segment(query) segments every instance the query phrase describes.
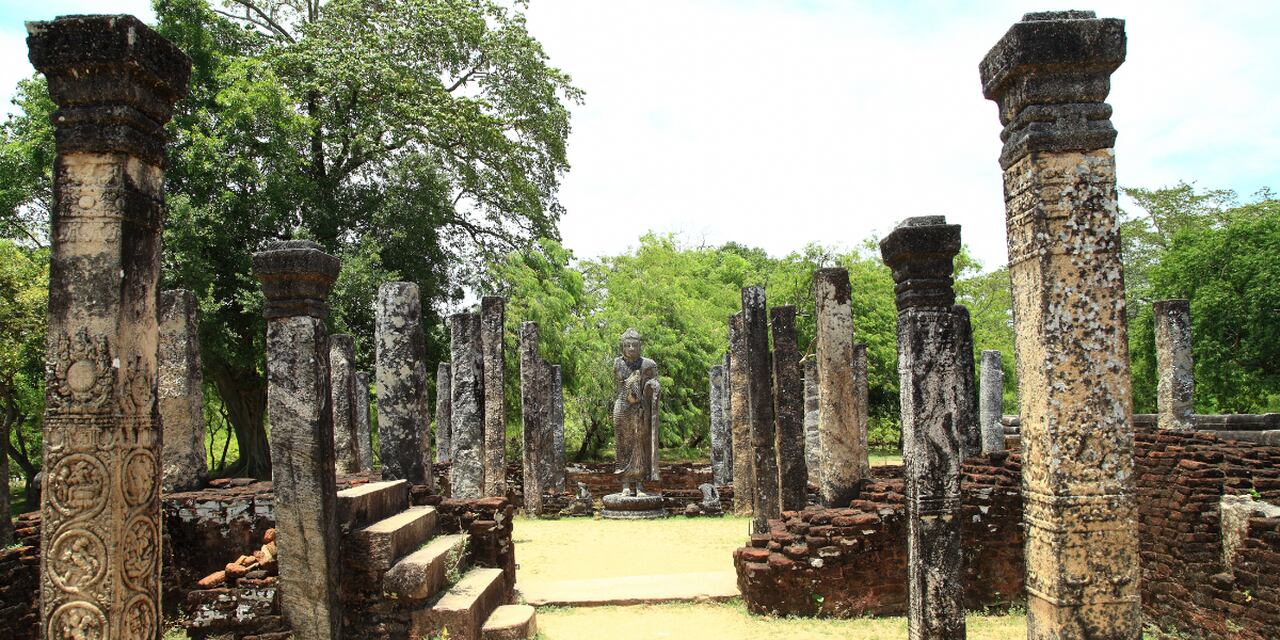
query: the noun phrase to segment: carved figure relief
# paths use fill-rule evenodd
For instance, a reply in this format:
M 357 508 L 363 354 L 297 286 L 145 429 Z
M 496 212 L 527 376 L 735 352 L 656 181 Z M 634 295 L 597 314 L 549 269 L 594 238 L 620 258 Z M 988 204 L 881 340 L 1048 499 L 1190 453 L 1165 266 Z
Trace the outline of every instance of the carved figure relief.
M 71 454 L 56 462 L 46 489 L 50 496 L 54 507 L 60 514 L 69 518 L 84 517 L 95 515 L 102 510 L 107 501 L 107 471 L 105 466 L 100 460 L 85 454 Z
M 105 574 L 107 553 L 105 545 L 93 532 L 81 529 L 74 529 L 63 534 L 55 541 L 48 559 L 48 566 L 55 583 L 64 590 L 71 593 L 85 593 L 91 587 L 100 581 Z
M 94 604 L 82 601 L 72 601 L 57 608 L 50 617 L 47 638 L 51 640 L 102 640 L 107 637 L 105 616 Z
M 123 638 L 127 640 L 150 640 L 158 636 L 157 620 L 154 606 L 149 597 L 139 594 L 134 597 L 125 608 L 122 629 L 124 633 Z
M 158 537 L 154 523 L 144 516 L 139 516 L 130 522 L 125 531 L 121 548 L 123 555 L 123 575 L 125 583 L 131 588 L 144 592 L 154 588 L 158 554 Z
M 51 408 L 59 408 L 75 413 L 90 413 L 107 409 L 113 393 L 116 373 L 112 363 L 109 345 L 105 336 L 90 336 L 87 329 L 83 328 L 74 335 L 60 334 L 51 348 L 54 355 L 46 365 L 47 396 Z
M 140 506 L 150 501 L 155 494 L 157 468 L 154 455 L 150 451 L 143 449 L 138 449 L 128 455 L 122 469 L 121 486 L 122 493 L 128 505 L 132 507 Z

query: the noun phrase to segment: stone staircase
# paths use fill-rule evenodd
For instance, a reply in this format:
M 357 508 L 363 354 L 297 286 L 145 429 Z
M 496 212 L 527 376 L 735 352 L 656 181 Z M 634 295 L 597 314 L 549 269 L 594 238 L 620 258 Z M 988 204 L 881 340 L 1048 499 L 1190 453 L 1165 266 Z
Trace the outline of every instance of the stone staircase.
M 463 640 L 510 640 L 532 638 L 536 633 L 536 620 L 533 607 L 504 603 L 509 589 L 502 569 L 473 566 L 468 547 L 469 533 L 438 534 L 438 515 L 435 506 L 410 506 L 408 482 L 402 480 L 367 483 L 338 492 L 339 523 L 343 533 L 342 568 L 345 638 L 405 637 L 424 640 L 440 637 Z

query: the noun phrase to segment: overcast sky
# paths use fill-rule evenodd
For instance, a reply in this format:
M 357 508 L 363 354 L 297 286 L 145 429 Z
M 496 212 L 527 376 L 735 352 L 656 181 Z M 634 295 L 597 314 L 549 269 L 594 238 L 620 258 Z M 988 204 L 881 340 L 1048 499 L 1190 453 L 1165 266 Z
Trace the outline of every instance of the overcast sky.
M 559 194 L 568 211 L 560 226 L 565 244 L 581 258 L 624 251 L 646 230 L 680 232 L 689 242 L 742 242 L 782 256 L 812 241 L 849 247 L 911 215 L 942 214 L 963 225 L 963 239 L 987 266 L 1002 264 L 1006 256 L 996 108 L 981 96 L 977 65 L 990 46 L 1026 11 L 1061 8 L 1041 2 L 923 2 L 608 0 L 534 0 L 528 12 L 529 29 L 587 96 L 575 110 L 569 152 L 572 167 Z M 1206 188 L 1233 188 L 1245 197 L 1266 186 L 1280 188 L 1280 82 L 1280 2 L 1094 2 L 1101 16 L 1127 19 L 1128 60 L 1112 77 L 1118 175 L 1121 186 L 1158 187 L 1189 179 Z M 22 21 L 78 12 L 132 12 L 150 21 L 149 2 L 136 0 L 45 0 L 37 4 L 0 0 L 0 60 L 0 91 L 7 97 L 17 79 L 29 74 Z

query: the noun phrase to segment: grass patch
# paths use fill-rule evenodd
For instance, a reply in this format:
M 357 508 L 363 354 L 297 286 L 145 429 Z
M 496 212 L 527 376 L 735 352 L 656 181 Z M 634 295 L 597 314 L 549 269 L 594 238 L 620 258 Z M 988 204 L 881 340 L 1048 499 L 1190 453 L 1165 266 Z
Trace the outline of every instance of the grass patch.
M 870 466 L 875 466 L 902 465 L 902 454 L 897 448 L 872 448 L 869 453 Z

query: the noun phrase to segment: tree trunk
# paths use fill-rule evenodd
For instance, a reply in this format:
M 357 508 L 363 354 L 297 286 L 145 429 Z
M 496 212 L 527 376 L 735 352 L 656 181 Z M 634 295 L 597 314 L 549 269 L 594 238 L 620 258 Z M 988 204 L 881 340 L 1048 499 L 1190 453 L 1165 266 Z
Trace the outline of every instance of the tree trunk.
M 589 417 L 590 423 L 584 435 L 581 445 L 574 457 L 575 462 L 582 462 L 593 448 L 591 444 L 599 430 L 600 422 L 594 417 Z
M 8 445 L 10 425 L 8 418 L 0 418 L 0 549 L 12 544 L 13 536 L 12 517 L 10 503 L 10 479 L 8 457 Z
M 238 443 L 239 459 L 225 470 L 224 475 L 236 477 L 250 477 L 260 479 L 271 479 L 271 458 L 264 421 L 267 397 L 267 385 L 261 374 L 255 370 L 235 369 L 223 363 L 211 363 L 209 368 L 215 385 L 221 398 Z

